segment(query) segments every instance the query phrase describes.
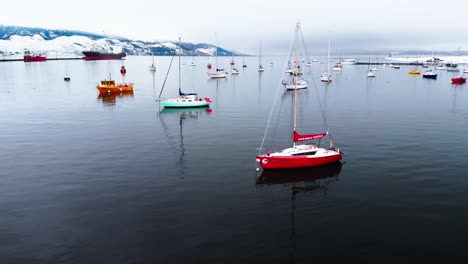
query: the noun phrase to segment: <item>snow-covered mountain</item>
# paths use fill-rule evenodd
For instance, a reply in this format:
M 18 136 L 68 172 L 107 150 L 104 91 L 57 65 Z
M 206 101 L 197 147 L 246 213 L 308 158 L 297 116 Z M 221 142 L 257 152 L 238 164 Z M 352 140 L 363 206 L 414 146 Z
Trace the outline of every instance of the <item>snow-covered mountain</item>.
M 36 28 L 13 26 L 6 26 L 0 25 L 0 54 L 7 55 L 23 54 L 25 50 L 29 50 L 33 53 L 38 54 L 43 54 L 51 56 L 80 56 L 83 50 L 94 50 L 117 53 L 123 51 L 129 55 L 169 55 L 179 54 L 190 56 L 213 56 L 218 48 L 218 56 L 231 56 L 231 52 L 219 47 L 209 44 L 202 43 L 196 44 L 184 42 L 179 45 L 177 42 L 166 41 L 162 42 L 152 42 L 131 40 L 123 37 L 113 36 L 109 36 L 79 31 Z

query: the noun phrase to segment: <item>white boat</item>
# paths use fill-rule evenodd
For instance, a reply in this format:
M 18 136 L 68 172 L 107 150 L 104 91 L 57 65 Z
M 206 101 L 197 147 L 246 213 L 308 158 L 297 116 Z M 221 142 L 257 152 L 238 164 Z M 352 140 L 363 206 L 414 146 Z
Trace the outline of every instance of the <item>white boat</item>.
M 378 70 L 375 68 L 371 68 L 372 64 L 372 59 L 371 61 L 372 54 L 372 50 L 371 50 L 369 58 L 368 71 L 367 75 L 368 79 L 370 76 L 371 78 L 376 76 L 376 73 L 374 73 Z
M 297 81 L 290 83 L 289 83 L 285 85 L 287 90 L 305 89 L 309 86 L 308 85 L 307 81 L 303 80 L 297 80 Z
M 218 51 L 218 47 L 216 47 L 215 54 L 215 72 L 208 72 L 208 76 L 212 79 L 219 79 L 226 78 L 227 76 L 227 72 L 224 71 L 224 68 L 218 68 L 218 55 L 217 57 Z
M 434 70 L 446 70 L 447 68 L 443 66 L 438 66 L 434 68 L 436 69 Z
M 308 87 L 308 82 L 302 78 L 301 62 L 300 57 L 301 49 L 299 46 L 300 40 L 303 40 L 302 32 L 300 32 L 300 25 L 301 24 L 297 23 L 294 38 L 294 42 L 293 47 L 290 52 L 290 57 L 288 59 L 288 67 L 285 73 L 289 73 L 285 80 L 282 82 L 285 86 L 286 90 L 290 90 L 305 89 Z M 291 69 L 291 64 L 292 56 L 295 56 L 293 62 L 294 68 Z M 302 64 L 306 61 L 302 60 Z
M 431 70 L 428 70 L 430 71 L 426 71 L 423 75 L 423 78 L 428 79 L 437 79 L 437 73 L 436 73 Z
M 321 80 L 322 82 L 326 82 L 328 83 L 332 81 L 331 76 L 331 74 L 329 72 L 329 68 L 330 68 L 329 64 L 330 60 L 330 48 L 331 42 L 330 31 L 329 34 L 328 44 L 327 59 L 327 72 L 322 74 L 321 76 Z
M 464 69 L 466 70 L 463 70 L 463 73 L 468 73 L 468 69 Z
M 341 54 L 341 50 L 339 53 L 339 59 L 337 65 L 336 63 L 332 70 L 333 71 L 337 72 L 341 72 L 342 70 L 342 65 Z
M 337 64 L 333 67 L 332 71 L 341 71 L 342 69 L 342 68 L 341 64 Z
M 239 74 L 239 72 L 235 67 L 234 51 L 232 51 L 232 57 L 230 65 L 231 65 L 231 75 L 235 75 Z
M 357 61 L 354 59 L 346 59 L 342 61 L 342 65 L 352 65 L 357 64 Z
M 178 97 L 165 100 L 160 100 L 161 105 L 166 108 L 182 108 L 203 107 L 207 107 L 212 101 L 211 99 L 206 97 L 202 99 L 198 97 L 196 93 L 183 93 L 181 89 L 181 63 L 180 52 L 179 54 L 179 95 Z M 163 90 L 164 86 L 163 86 L 160 93 L 161 94 Z M 179 46 L 181 41 L 179 37 Z
M 223 71 L 219 71 L 215 72 L 211 72 L 209 73 L 208 74 L 211 79 L 216 79 L 225 78 L 227 77 L 227 73 Z
M 400 69 L 400 65 L 394 65 L 393 68 L 396 69 Z
M 324 73 L 321 75 L 321 79 L 319 79 L 323 82 L 330 82 L 332 81 L 331 76 L 329 73 Z

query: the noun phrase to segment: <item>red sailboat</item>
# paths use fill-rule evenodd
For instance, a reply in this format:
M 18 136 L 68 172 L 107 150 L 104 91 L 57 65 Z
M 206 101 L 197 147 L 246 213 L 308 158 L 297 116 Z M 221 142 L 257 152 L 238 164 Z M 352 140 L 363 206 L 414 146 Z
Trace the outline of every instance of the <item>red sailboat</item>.
M 340 161 L 342 157 L 340 150 L 333 147 L 332 139 L 328 132 L 315 134 L 300 134 L 296 131 L 297 93 L 297 86 L 294 90 L 293 117 L 294 119 L 293 128 L 293 146 L 282 150 L 278 152 L 267 152 L 256 156 L 256 160 L 263 169 L 276 169 L 295 168 L 314 167 L 329 164 Z M 301 143 L 306 141 L 319 140 L 328 136 L 330 137 L 330 148 L 322 148 L 318 143 L 296 145 L 296 143 Z M 296 23 L 295 42 L 299 44 L 299 39 L 298 35 L 300 31 L 300 24 Z M 296 85 L 299 71 L 300 71 L 299 64 L 295 64 L 294 75 Z M 298 58 L 297 44 L 294 46 L 296 50 L 296 61 Z M 263 150 L 260 147 L 260 152 Z

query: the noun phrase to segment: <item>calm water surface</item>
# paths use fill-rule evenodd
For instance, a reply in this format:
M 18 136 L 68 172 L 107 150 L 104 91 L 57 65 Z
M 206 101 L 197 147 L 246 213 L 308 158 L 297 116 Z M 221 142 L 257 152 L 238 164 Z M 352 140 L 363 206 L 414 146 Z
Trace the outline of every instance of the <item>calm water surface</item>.
M 239 75 L 216 81 L 207 79 L 206 64 L 215 60 L 201 57 L 194 59 L 195 67 L 189 66 L 192 58 L 183 58 L 182 81 L 184 90 L 213 98 L 211 110 L 162 111 L 156 102 L 170 61 L 170 57 L 156 58 L 157 72 L 153 75 L 148 69 L 151 57 L 129 57 L 124 62 L 127 69 L 126 81 L 136 82 L 134 94 L 100 97 L 94 85 L 110 73 L 118 81 L 123 80 L 119 72 L 122 61 L 50 61 L 43 63 L 0 63 L 0 258 L 2 263 L 233 263 L 247 262 L 266 263 L 307 263 L 315 255 L 466 255 L 468 208 L 467 150 L 468 146 L 468 89 L 466 85 L 454 86 L 449 83 L 453 73 L 441 72 L 437 81 L 407 74 L 409 66 L 397 70 L 380 67 L 375 79 L 366 79 L 367 66 L 344 66 L 342 73 L 333 73 L 333 81 L 329 86 L 318 81 L 324 65 L 317 63 L 311 66 L 313 85 L 298 94 L 298 130 L 305 134 L 326 131 L 320 112 L 321 104 L 336 143 L 346 154 L 342 163 L 322 168 L 274 173 L 256 172 L 255 155 L 261 142 L 268 117 L 283 70 L 284 57 L 264 58 L 265 73 L 256 72 L 257 58 L 246 58 L 248 68 L 242 68 L 238 59 Z M 292 94 L 280 90 L 266 145 L 277 149 L 291 145 L 291 112 Z M 175 60 L 162 95 L 166 98 L 177 95 L 177 65 Z M 67 67 L 72 80 L 68 84 L 62 80 Z M 220 64 L 227 68 L 230 58 L 219 58 Z

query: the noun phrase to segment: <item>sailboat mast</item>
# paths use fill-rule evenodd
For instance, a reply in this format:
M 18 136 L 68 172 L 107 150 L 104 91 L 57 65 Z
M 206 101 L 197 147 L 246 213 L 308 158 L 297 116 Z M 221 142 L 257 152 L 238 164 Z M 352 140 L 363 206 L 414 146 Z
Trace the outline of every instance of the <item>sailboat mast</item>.
M 293 46 L 295 50 L 295 60 L 294 65 L 295 63 L 294 77 L 293 79 L 295 87 L 294 93 L 294 97 L 293 122 L 293 131 L 296 131 L 296 121 L 297 111 L 296 107 L 297 101 L 297 77 L 299 74 L 298 66 L 299 64 L 298 52 L 299 54 L 298 47 L 298 34 L 300 23 L 299 25 L 299 21 L 296 25 L 296 27 L 294 39 L 294 46 Z M 295 146 L 295 142 L 293 140 L 293 147 Z
M 178 57 L 179 61 L 178 60 L 179 67 L 179 94 L 181 91 L 181 56 L 179 51 L 179 57 L 178 55 L 179 59 Z M 181 46 L 181 39 L 179 36 L 179 49 Z
M 259 53 L 259 66 L 261 66 L 261 42 L 260 40 Z
M 327 73 L 331 72 L 330 71 L 329 69 L 330 67 L 329 68 L 330 56 L 330 51 L 331 41 L 330 30 L 329 33 L 328 47 L 327 58 Z
M 217 56 L 218 52 L 218 48 L 216 45 L 215 57 L 215 61 L 216 73 L 218 69 L 218 63 L 217 65 L 218 60 Z

